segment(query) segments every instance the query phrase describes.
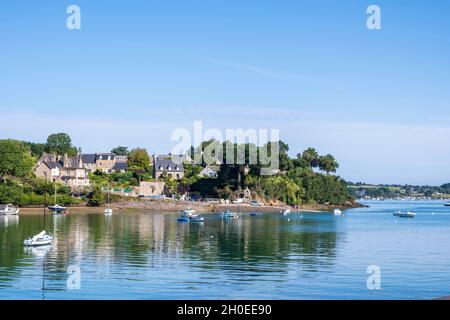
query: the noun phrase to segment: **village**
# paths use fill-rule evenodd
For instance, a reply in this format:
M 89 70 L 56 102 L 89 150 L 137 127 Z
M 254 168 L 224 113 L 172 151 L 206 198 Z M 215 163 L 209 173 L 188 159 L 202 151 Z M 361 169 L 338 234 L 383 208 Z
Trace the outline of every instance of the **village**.
M 92 174 L 99 173 L 109 175 L 117 173 L 125 173 L 129 171 L 128 160 L 128 156 L 111 153 L 81 154 L 73 156 L 44 153 L 37 162 L 34 171 L 35 176 L 51 182 L 69 187 L 73 195 L 79 195 L 85 193 L 87 189 L 91 187 L 91 182 L 90 178 Z M 171 154 L 166 155 L 156 155 L 150 156 L 150 161 L 149 165 L 152 169 L 152 181 L 139 181 L 139 186 L 130 186 L 122 188 L 118 187 L 112 189 L 111 192 L 117 195 L 134 198 L 175 198 L 175 194 L 167 187 L 164 180 L 168 178 L 179 181 L 185 177 L 185 173 L 184 164 L 193 161 L 183 154 L 179 156 L 180 161 L 174 162 Z M 198 178 L 217 178 L 220 166 L 217 165 L 213 166 L 205 166 L 198 174 Z M 187 193 L 179 194 L 180 200 L 187 200 Z M 246 198 L 250 198 L 249 194 Z

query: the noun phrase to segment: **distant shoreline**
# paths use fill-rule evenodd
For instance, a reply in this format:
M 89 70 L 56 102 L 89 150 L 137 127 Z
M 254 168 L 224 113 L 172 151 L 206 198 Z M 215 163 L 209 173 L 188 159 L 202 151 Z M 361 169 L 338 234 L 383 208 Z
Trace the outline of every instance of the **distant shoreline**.
M 187 208 L 191 208 L 201 213 L 210 213 L 219 212 L 227 210 L 242 212 L 271 212 L 276 213 L 290 207 L 293 211 L 322 212 L 329 212 L 336 208 L 344 209 L 368 207 L 356 202 L 349 202 L 344 205 L 339 206 L 320 204 L 309 204 L 301 205 L 296 208 L 281 204 L 261 206 L 255 206 L 248 204 L 225 204 L 206 202 L 176 201 L 150 200 L 148 201 L 132 201 L 120 203 L 112 203 L 111 207 L 116 210 L 123 211 L 130 211 L 138 209 L 154 212 L 177 212 Z M 101 213 L 106 206 L 97 207 L 79 206 L 67 207 L 69 213 Z M 38 207 L 26 207 L 20 208 L 20 213 L 25 214 L 43 214 L 43 206 Z M 50 214 L 50 209 L 46 211 Z

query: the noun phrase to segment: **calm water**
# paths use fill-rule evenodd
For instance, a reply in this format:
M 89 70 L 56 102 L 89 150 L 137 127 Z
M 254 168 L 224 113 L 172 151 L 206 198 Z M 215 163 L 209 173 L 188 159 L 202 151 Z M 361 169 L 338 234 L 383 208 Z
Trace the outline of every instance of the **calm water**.
M 122 214 L 116 213 L 110 218 L 100 214 L 82 214 L 48 218 L 47 225 L 56 238 L 51 247 L 25 250 L 22 243 L 25 238 L 42 230 L 43 216 L 0 217 L 0 299 L 324 299 L 428 299 L 450 294 L 450 209 L 439 202 L 369 202 L 370 208 L 348 210 L 342 218 L 320 213 L 294 213 L 287 217 L 271 214 L 264 214 L 255 217 L 243 213 L 238 220 L 222 221 L 215 215 L 207 216 L 204 223 L 199 225 L 176 222 L 176 214 L 158 214 L 143 212 Z M 381 269 L 381 290 L 367 290 L 368 265 L 378 265 Z M 79 266 L 81 273 L 81 289 L 67 289 L 67 268 L 71 265 Z M 416 219 L 394 218 L 391 213 L 399 209 L 417 211 Z

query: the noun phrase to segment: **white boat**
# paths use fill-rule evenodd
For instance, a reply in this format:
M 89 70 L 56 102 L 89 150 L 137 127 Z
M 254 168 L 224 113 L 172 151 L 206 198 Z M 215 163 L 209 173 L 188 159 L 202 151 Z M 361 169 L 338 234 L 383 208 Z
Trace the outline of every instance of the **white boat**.
M 18 215 L 20 210 L 20 209 L 15 207 L 15 206 L 11 204 L 7 204 L 5 205 L 0 205 L 0 215 Z
M 339 209 L 337 208 L 333 210 L 333 214 L 336 215 L 342 215 L 342 211 Z
M 110 188 L 108 185 L 108 194 L 107 207 L 104 211 L 105 216 L 110 216 L 114 213 L 113 212 L 112 208 L 110 208 Z
M 66 211 L 66 207 L 61 206 L 57 204 L 54 204 L 56 205 L 48 206 L 49 210 L 50 210 L 54 213 L 58 214 L 63 212 Z
M 398 217 L 407 218 L 414 218 L 416 215 L 417 214 L 409 211 L 406 212 L 398 211 L 396 213 L 395 211 L 393 215 Z
M 227 210 L 220 213 L 220 214 L 222 218 L 231 218 L 235 219 L 239 217 L 239 216 L 236 212 L 232 212 L 229 210 Z
M 178 213 L 182 216 L 189 217 L 195 216 L 198 216 L 198 214 L 195 210 L 191 209 L 186 209 L 181 211 Z
M 45 230 L 44 232 L 43 230 L 42 232 L 36 235 L 31 238 L 24 240 L 24 245 L 27 246 L 38 246 L 47 245 L 51 243 L 53 239 L 54 238 L 50 235 L 46 234 Z
M 289 209 L 281 210 L 280 213 L 285 216 L 286 215 L 290 213 L 291 211 L 291 209 L 287 208 Z

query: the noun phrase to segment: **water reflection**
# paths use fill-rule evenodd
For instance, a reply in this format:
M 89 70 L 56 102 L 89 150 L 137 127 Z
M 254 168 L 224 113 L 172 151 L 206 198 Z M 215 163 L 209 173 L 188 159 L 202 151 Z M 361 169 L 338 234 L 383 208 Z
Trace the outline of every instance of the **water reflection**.
M 28 277 L 30 272 L 45 275 L 46 291 L 66 291 L 67 266 L 79 265 L 84 275 L 94 281 L 108 281 L 110 285 L 117 285 L 116 281 L 129 281 L 128 290 L 137 281 L 146 281 L 153 285 L 157 274 L 182 268 L 181 274 L 172 274 L 175 278 L 184 283 L 195 274 L 203 281 L 225 277 L 228 281 L 245 282 L 267 279 L 276 282 L 283 282 L 291 270 L 313 272 L 333 267 L 340 241 L 344 240 L 338 221 L 331 216 L 327 216 L 321 220 L 314 216 L 310 218 L 291 215 L 289 219 L 276 215 L 264 214 L 253 217 L 244 214 L 238 220 L 224 220 L 215 215 L 206 216 L 205 222 L 201 224 L 177 222 L 175 214 L 164 214 L 140 212 L 129 212 L 106 217 L 102 214 L 88 213 L 47 217 L 46 225 L 55 238 L 51 246 L 36 248 L 23 248 L 23 239 L 42 230 L 43 221 L 41 216 L 22 216 L 14 224 L 2 222 L 0 226 L 0 288 L 20 277 Z M 42 270 L 42 258 L 46 262 Z

